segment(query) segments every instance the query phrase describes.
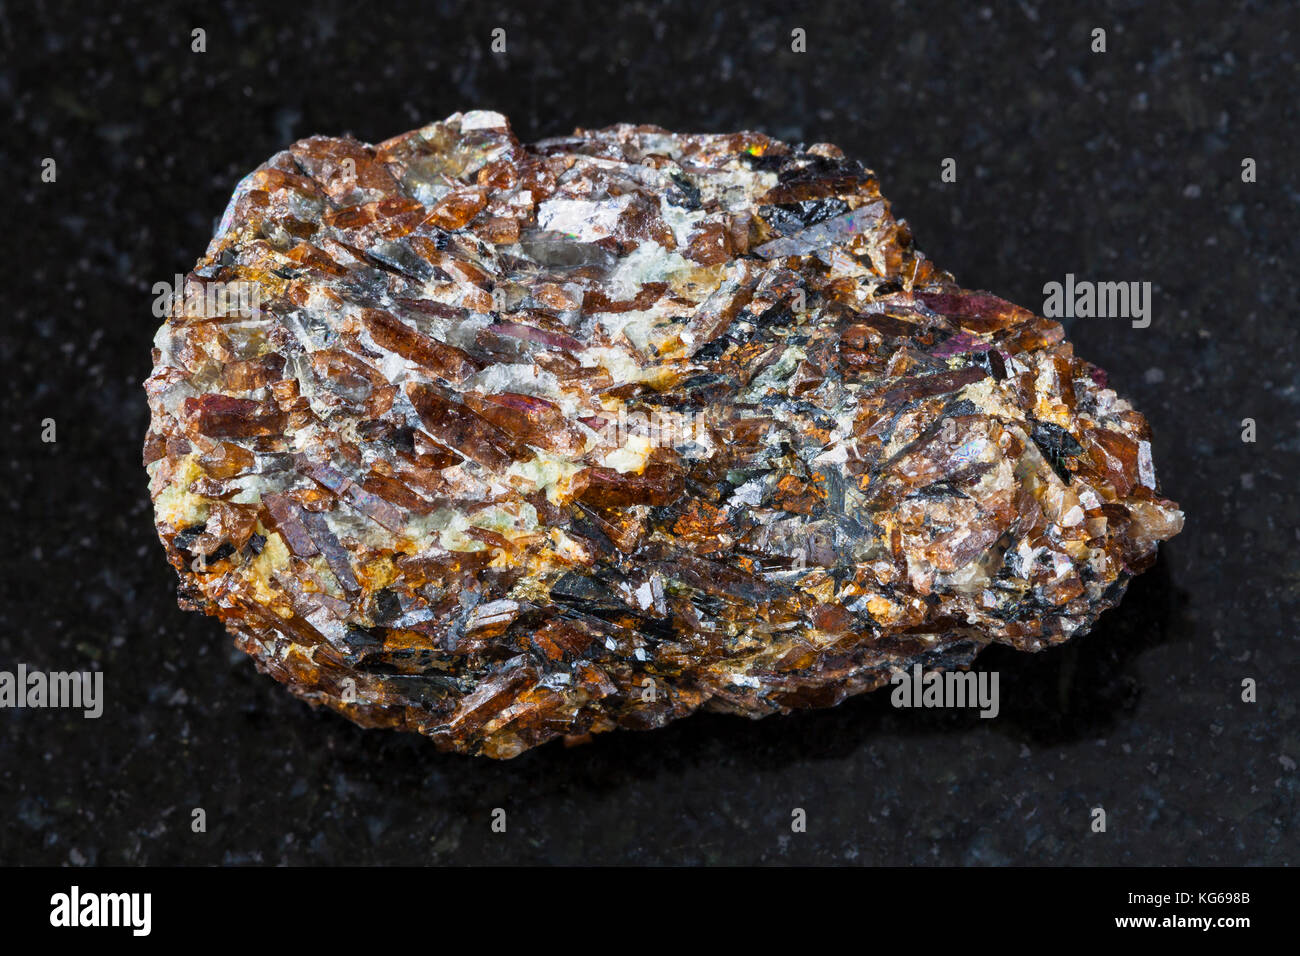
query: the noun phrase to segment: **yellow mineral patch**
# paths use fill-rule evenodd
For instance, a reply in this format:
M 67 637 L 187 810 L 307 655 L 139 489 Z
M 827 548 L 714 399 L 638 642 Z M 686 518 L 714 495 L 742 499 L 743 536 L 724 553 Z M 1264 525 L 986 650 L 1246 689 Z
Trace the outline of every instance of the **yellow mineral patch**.
M 259 602 L 270 604 L 281 598 L 280 592 L 270 586 L 271 577 L 276 572 L 288 567 L 290 560 L 289 552 L 282 538 L 277 532 L 269 531 L 259 523 L 256 531 L 267 539 L 261 552 L 251 561 L 244 565 L 242 572 L 247 583 L 252 587 Z
M 332 571 L 326 558 L 320 553 L 307 560 L 328 595 L 335 598 L 344 599 L 346 596 Z
M 1021 417 L 1021 412 L 1008 401 L 1008 397 L 998 382 L 992 378 L 985 378 L 977 382 L 966 386 L 960 396 L 975 403 L 981 410 L 990 415 L 1000 416 L 1014 420 Z
M 368 590 L 380 590 L 392 584 L 399 576 L 399 572 L 392 560 L 391 556 L 385 555 L 370 562 L 361 564 L 356 569 L 356 574 L 360 583 Z
M 568 498 L 570 483 L 573 477 L 581 470 L 582 466 L 567 458 L 538 449 L 531 460 L 512 464 L 506 473 L 507 478 L 518 478 L 529 484 L 528 491 L 544 491 L 552 504 L 559 504 Z
M 550 536 L 554 549 L 547 555 L 554 559 L 553 564 L 557 567 L 565 567 L 594 563 L 594 558 L 587 546 L 567 534 L 561 529 L 551 529 Z
M 610 452 L 603 457 L 601 463 L 604 467 L 612 468 L 621 473 L 634 472 L 639 474 L 643 471 L 654 445 L 648 435 L 629 435 L 627 442 L 621 447 Z
M 870 598 L 867 603 L 867 610 L 875 620 L 885 623 L 890 623 L 899 616 L 899 610 L 894 603 L 878 595 Z
M 586 348 L 579 356 L 584 366 L 593 366 L 601 368 L 608 372 L 616 384 L 624 384 L 643 381 L 654 374 L 654 370 L 644 369 L 638 361 L 624 349 L 604 346 Z
M 190 487 L 203 473 L 193 453 L 178 460 L 173 471 L 172 480 L 154 501 L 156 521 L 161 525 L 170 525 L 178 529 L 204 523 L 207 518 L 210 505 L 208 499 L 190 492 Z
M 512 502 L 481 509 L 473 514 L 471 524 L 476 527 L 496 532 L 508 537 L 513 534 L 530 531 L 537 527 L 537 514 L 534 506 L 526 502 Z

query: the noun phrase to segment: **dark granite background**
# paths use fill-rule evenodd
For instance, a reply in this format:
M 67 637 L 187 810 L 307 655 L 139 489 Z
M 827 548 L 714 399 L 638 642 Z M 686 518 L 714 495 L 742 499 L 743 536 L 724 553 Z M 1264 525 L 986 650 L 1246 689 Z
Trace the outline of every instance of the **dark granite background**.
M 1048 2 L 776 5 L 417 3 L 404 13 L 381 3 L 239 4 L 223 1 L 152 9 L 117 3 L 0 5 L 4 265 L 0 668 L 102 669 L 108 706 L 98 722 L 60 711 L 0 711 L 0 864 L 635 862 L 1284 864 L 1297 861 L 1300 741 L 1297 713 L 1297 420 L 1297 101 L 1300 16 L 1291 4 L 1097 4 L 1077 15 Z M 152 285 L 192 266 L 239 177 L 297 137 L 348 132 L 372 142 L 471 107 L 504 111 L 525 140 L 626 120 L 698 132 L 756 128 L 789 140 L 833 141 L 872 167 L 922 248 L 965 283 L 1041 310 L 1043 283 L 1065 277 L 1153 282 L 1153 324 L 1139 331 L 1120 318 L 1067 320 L 1068 335 L 1151 420 L 1161 481 L 1189 515 L 1186 530 L 1090 636 L 1039 656 L 990 651 L 981 665 L 1002 672 L 999 718 L 893 710 L 882 693 L 827 711 L 755 722 L 706 714 L 654 733 L 609 734 L 582 748 L 545 747 L 504 764 L 440 754 L 420 738 L 363 730 L 299 703 L 234 650 L 217 622 L 177 610 L 174 578 L 153 532 L 139 450 L 148 418 L 141 384 L 150 367 Z M 508 833 L 489 832 L 492 807 L 509 810 Z M 208 833 L 190 832 L 191 807 L 207 809 Z M 807 809 L 808 833 L 790 833 L 791 808 Z M 1259 703 L 1240 701 L 1242 678 L 1259 680 Z M 489 53 L 490 32 L 507 29 L 508 54 Z M 1090 30 L 1107 29 L 1108 53 L 1090 53 Z M 1109 832 L 1091 834 L 1089 810 L 1102 805 Z M 941 159 L 957 158 L 958 182 L 940 182 Z M 806 28 L 808 53 L 790 52 L 792 28 Z M 1259 442 L 1241 442 L 1241 419 L 1256 418 Z M 190 52 L 192 28 L 207 29 L 207 53 Z M 43 418 L 57 419 L 58 443 L 40 442 Z M 56 184 L 39 181 L 45 156 L 58 160 Z M 1258 161 L 1258 183 L 1240 182 L 1245 156 Z

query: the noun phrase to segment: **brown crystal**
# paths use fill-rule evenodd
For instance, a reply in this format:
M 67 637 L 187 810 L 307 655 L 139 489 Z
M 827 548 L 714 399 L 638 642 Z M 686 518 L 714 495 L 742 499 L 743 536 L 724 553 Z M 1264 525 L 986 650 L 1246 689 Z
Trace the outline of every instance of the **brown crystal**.
M 310 703 L 328 705 L 363 725 L 419 730 L 445 749 L 504 758 L 556 737 L 572 742 L 615 727 L 647 729 L 703 708 L 753 716 L 833 704 L 913 666 L 964 667 L 991 641 L 1033 651 L 1083 633 L 1182 524 L 1182 514 L 1158 493 L 1147 424 L 1070 345 L 1058 325 L 988 293 L 965 291 L 916 249 L 867 170 L 824 143 L 802 151 L 757 133 L 688 136 L 624 125 L 523 146 L 497 113 L 462 113 L 377 146 L 313 136 L 276 155 L 241 183 L 191 283 L 256 289 L 253 312 L 180 302 L 157 335 L 145 456 L 159 534 L 182 580 L 182 604 L 219 617 L 260 667 Z

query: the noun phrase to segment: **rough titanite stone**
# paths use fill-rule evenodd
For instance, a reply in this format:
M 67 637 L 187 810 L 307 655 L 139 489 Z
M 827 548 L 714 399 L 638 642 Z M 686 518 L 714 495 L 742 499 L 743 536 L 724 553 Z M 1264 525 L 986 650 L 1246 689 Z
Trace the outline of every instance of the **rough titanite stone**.
M 310 703 L 327 705 L 363 725 L 419 730 L 444 749 L 507 758 L 555 737 L 658 726 L 702 708 L 752 716 L 835 704 L 913 666 L 964 667 L 991 641 L 1032 652 L 1084 632 L 1181 527 L 1182 513 L 1158 492 L 1147 421 L 1108 387 L 1104 371 L 1075 356 L 1059 325 L 985 292 L 965 291 L 919 252 L 880 194 L 873 174 L 829 144 L 797 149 L 759 134 L 683 135 L 627 124 L 522 146 L 499 114 L 472 111 L 376 145 L 313 136 L 276 155 L 240 183 L 217 232 L 156 337 L 145 456 L 159 534 L 180 577 L 181 605 L 219 617 L 258 666 Z

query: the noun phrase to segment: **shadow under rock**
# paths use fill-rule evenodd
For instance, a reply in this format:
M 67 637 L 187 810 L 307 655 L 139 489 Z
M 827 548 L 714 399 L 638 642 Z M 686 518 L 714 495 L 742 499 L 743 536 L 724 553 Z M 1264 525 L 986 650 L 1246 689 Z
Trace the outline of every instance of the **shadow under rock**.
M 697 766 L 726 766 L 743 772 L 773 769 L 808 759 L 834 759 L 851 754 L 876 738 L 968 733 L 988 729 L 1044 747 L 1105 735 L 1124 715 L 1133 713 L 1142 691 L 1134 662 L 1145 650 L 1189 636 L 1171 633 L 1170 623 L 1184 597 L 1173 583 L 1163 553 L 1152 570 L 1134 579 L 1120 605 L 1103 614 L 1089 634 L 1035 654 L 999 646 L 988 649 L 975 661 L 974 671 L 998 671 L 1000 711 L 996 719 L 981 718 L 977 709 L 895 709 L 888 686 L 830 709 L 753 720 L 718 714 L 697 714 L 652 732 L 618 731 L 596 737 L 591 744 L 570 749 L 553 742 L 505 763 L 436 753 L 423 739 L 401 735 L 374 735 L 352 727 L 341 730 L 348 738 L 355 734 L 356 749 L 341 739 L 335 753 L 353 771 L 372 776 L 377 762 L 390 768 L 381 775 L 398 787 L 424 785 L 441 778 L 444 797 L 478 799 L 470 794 L 480 789 L 525 788 L 534 799 L 551 793 L 609 790 Z
M 1168 563 L 1162 552 L 1154 567 L 1131 581 L 1122 603 L 1104 613 L 1088 634 L 1037 653 L 1020 652 L 1005 646 L 990 647 L 977 658 L 971 670 L 998 672 L 1000 709 L 996 719 L 981 718 L 977 709 L 895 709 L 888 686 L 845 702 L 837 707 L 751 721 L 723 715 L 696 715 L 654 733 L 660 741 L 641 740 L 642 734 L 610 735 L 624 738 L 609 748 L 611 758 L 623 759 L 631 747 L 654 746 L 675 751 L 686 761 L 717 759 L 719 750 L 734 760 L 769 767 L 812 757 L 834 758 L 850 753 L 876 735 L 921 735 L 989 729 L 1044 747 L 1105 735 L 1123 715 L 1132 713 L 1143 690 L 1134 663 L 1145 650 L 1189 636 L 1173 634 L 1170 625 L 1178 605 L 1186 600 L 1171 580 Z M 593 747 L 606 743 L 598 737 Z

